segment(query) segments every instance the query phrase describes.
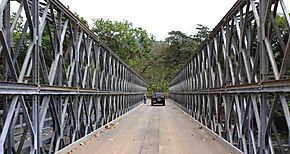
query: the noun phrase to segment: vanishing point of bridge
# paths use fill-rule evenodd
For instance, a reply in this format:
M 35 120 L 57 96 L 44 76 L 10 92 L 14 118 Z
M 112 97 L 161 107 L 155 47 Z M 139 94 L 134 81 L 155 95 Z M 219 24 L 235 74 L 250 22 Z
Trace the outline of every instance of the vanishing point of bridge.
M 147 83 L 124 63 L 65 7 L 57 0 L 0 0 L 0 128 L 1 132 L 0 141 L 0 153 L 52 153 L 64 151 L 74 152 L 68 148 L 76 148 L 89 140 L 87 149 L 100 149 L 103 145 L 109 152 L 132 153 L 228 153 L 290 153 L 290 117 L 289 113 L 290 91 L 290 31 L 289 6 L 282 0 L 239 0 L 229 11 L 200 46 L 190 60 L 170 82 L 169 92 L 170 96 L 165 107 L 152 108 L 147 105 L 140 105 L 143 95 L 147 90 Z M 22 26 L 17 25 L 20 21 L 24 22 Z M 133 140 L 139 143 L 129 142 L 129 138 Z M 281 18 L 284 24 L 281 28 Z M 114 144 L 107 143 L 114 140 Z M 121 116 L 131 110 L 132 112 Z M 12 13 L 14 8 L 17 13 Z

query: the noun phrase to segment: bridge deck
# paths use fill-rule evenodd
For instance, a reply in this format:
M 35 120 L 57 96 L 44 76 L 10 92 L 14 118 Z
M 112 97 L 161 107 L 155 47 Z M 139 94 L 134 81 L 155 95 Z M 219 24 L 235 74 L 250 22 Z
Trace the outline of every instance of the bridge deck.
M 148 153 L 152 154 L 159 153 L 174 153 L 178 154 L 185 153 L 221 153 L 228 154 L 233 152 L 227 148 L 216 140 L 195 123 L 174 105 L 171 100 L 166 100 L 166 106 L 150 106 L 150 104 L 139 106 L 131 112 L 125 115 L 98 133 L 94 133 L 96 134 L 86 142 L 79 144 L 79 146 L 68 153 L 76 153 L 84 154 L 88 153 L 92 154 L 107 153 L 113 154 L 114 153 L 118 154 L 123 153 L 129 154 L 142 153 Z

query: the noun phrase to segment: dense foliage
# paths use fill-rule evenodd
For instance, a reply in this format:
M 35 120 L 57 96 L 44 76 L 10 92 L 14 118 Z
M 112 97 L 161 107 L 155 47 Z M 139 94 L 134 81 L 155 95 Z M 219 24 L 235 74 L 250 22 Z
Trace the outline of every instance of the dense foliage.
M 196 29 L 196 33 L 193 35 L 188 35 L 180 31 L 172 31 L 168 33 L 168 37 L 165 40 L 165 42 L 155 42 L 154 47 L 153 45 L 151 57 L 152 65 L 148 67 L 146 72 L 143 73 L 145 77 L 150 84 L 149 90 L 152 91 L 168 91 L 168 82 L 186 62 L 188 62 L 192 55 L 203 40 L 207 37 L 210 32 L 209 28 L 205 26 L 199 24 Z
M 148 58 L 153 42 L 153 36 L 149 34 L 141 28 L 137 28 L 133 27 L 133 24 L 128 21 L 118 22 L 120 21 L 115 21 L 100 19 L 95 19 L 94 24 L 92 29 L 96 34 L 99 38 L 101 40 L 113 50 L 126 63 L 133 68 L 138 70 L 138 66 L 140 66 L 142 61 Z

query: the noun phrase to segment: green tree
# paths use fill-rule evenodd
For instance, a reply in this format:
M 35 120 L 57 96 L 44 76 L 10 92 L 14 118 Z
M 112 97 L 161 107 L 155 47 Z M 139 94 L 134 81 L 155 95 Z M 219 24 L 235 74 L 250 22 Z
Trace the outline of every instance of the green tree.
M 170 73 L 171 68 L 167 67 L 164 65 L 166 60 L 166 52 L 168 45 L 164 42 L 154 42 L 151 50 L 150 57 L 144 64 L 142 68 L 141 74 L 148 83 L 149 85 L 149 92 L 156 91 L 164 91 L 166 92 L 168 88 L 168 80 L 167 76 L 169 71 Z
M 197 45 L 193 38 L 179 31 L 172 31 L 168 33 L 170 35 L 165 40 L 168 44 L 168 51 L 167 49 L 168 55 L 168 60 L 172 62 L 169 64 L 173 64 L 175 66 L 179 66 L 184 61 L 185 61 L 190 57 Z
M 196 31 L 197 29 L 197 33 L 192 36 L 192 37 L 195 41 L 195 42 L 199 44 L 203 42 L 208 36 L 211 31 L 210 30 L 208 27 L 204 26 L 201 24 L 197 24 Z
M 120 21 L 115 21 L 100 19 L 93 19 L 93 27 L 92 29 L 96 34 L 99 38 L 101 40 L 121 58 L 126 63 L 133 68 L 138 70 L 138 68 L 141 64 L 142 60 L 148 58 L 152 45 L 154 38 L 153 36 L 147 33 L 147 31 L 140 28 L 133 27 L 132 23 L 128 21 L 118 22 Z
M 169 36 L 165 39 L 165 43 L 166 42 L 168 46 L 166 50 L 166 55 L 164 63 L 164 66 L 166 66 L 166 68 L 170 68 L 166 74 L 166 80 L 170 80 L 185 63 L 189 61 L 196 49 L 208 36 L 210 32 L 209 28 L 200 24 L 198 24 L 196 29 L 196 33 L 192 35 L 188 35 L 180 31 L 172 31 L 168 33 Z
M 86 20 L 76 12 L 74 12 L 74 14 L 80 21 L 84 26 L 89 27 L 88 21 Z
M 166 92 L 168 89 L 168 82 L 177 72 L 190 58 L 200 43 L 206 38 L 210 31 L 207 27 L 202 25 L 198 25 L 196 29 L 197 33 L 193 35 L 188 35 L 180 31 L 172 31 L 168 33 L 168 37 L 165 40 L 165 42 L 154 42 L 154 44 L 151 51 L 150 56 L 141 71 L 140 71 L 149 84 L 149 92 L 156 91 L 160 90 Z
M 275 21 L 278 27 L 280 34 L 279 33 L 281 40 L 279 40 L 279 37 L 277 33 L 273 30 L 271 40 L 272 45 L 274 54 L 278 67 L 280 68 L 282 64 L 284 53 L 285 47 L 286 49 L 287 42 L 289 38 L 289 31 L 288 24 L 283 14 L 277 14 L 276 18 L 275 16 Z

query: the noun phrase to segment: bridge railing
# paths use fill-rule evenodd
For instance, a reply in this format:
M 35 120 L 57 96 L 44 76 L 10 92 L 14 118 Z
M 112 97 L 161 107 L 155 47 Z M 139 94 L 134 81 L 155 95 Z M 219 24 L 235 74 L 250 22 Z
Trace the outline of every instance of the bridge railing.
M 286 7 L 285 0 L 239 0 L 212 31 L 209 36 L 196 51 L 190 60 L 170 82 L 170 98 L 174 100 L 178 106 L 215 133 L 246 153 L 286 153 L 290 151 L 290 118 L 289 113 L 290 103 L 290 68 L 289 64 L 290 58 L 290 43 L 289 34 L 290 28 L 289 6 Z
M 33 153 L 53 153 L 77 140 L 136 106 L 143 98 L 143 93 L 147 90 L 145 81 L 132 70 L 105 45 L 65 7 L 57 0 L 1 0 L 0 5 L 0 117 L 0 153 L 18 153 L 26 151 Z

